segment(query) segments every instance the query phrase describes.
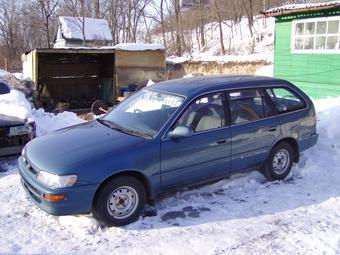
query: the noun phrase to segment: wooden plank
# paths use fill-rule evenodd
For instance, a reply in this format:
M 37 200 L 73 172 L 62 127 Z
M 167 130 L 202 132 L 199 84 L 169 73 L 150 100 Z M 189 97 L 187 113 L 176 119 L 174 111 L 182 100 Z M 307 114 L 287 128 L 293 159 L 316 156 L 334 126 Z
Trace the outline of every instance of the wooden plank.
M 42 67 L 41 68 L 41 76 L 48 78 L 57 77 L 83 76 L 84 77 L 98 76 L 99 75 L 100 63 L 61 63 L 57 64 L 46 64 Z

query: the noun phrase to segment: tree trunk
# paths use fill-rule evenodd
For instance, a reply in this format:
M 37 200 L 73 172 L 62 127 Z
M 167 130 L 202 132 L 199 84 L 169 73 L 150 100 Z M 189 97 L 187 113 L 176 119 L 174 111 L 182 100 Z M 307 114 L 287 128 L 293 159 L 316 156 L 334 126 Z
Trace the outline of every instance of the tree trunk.
M 217 0 L 214 0 L 214 5 L 218 21 L 219 29 L 219 33 L 220 41 L 221 51 L 222 55 L 225 55 L 225 50 L 223 38 L 223 33 L 222 20 L 221 15 L 218 8 Z
M 182 48 L 181 37 L 181 33 L 182 29 L 181 28 L 180 11 L 180 4 L 179 0 L 174 0 L 175 13 L 176 27 L 176 45 L 177 49 L 176 49 L 178 57 L 182 55 Z
M 167 48 L 166 35 L 165 28 L 164 15 L 164 11 L 163 7 L 164 3 L 164 0 L 161 0 L 160 5 L 161 26 L 162 30 L 163 42 L 165 48 Z
M 204 4 L 204 0 L 199 0 L 200 17 L 200 36 L 202 48 L 204 48 L 206 45 L 205 41 L 205 37 L 204 26 L 205 26 L 204 19 L 204 10 L 203 12 Z

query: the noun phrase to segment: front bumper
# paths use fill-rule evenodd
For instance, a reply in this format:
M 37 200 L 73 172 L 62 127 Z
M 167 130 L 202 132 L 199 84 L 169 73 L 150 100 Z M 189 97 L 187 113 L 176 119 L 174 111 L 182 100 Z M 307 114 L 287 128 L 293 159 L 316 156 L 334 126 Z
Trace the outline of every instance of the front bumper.
M 93 199 L 98 186 L 97 184 L 93 185 L 87 185 L 77 186 L 60 189 L 51 189 L 42 184 L 36 179 L 36 175 L 27 168 L 22 159 L 22 156 L 18 160 L 19 172 L 21 176 L 21 182 L 24 189 L 29 196 L 36 205 L 46 212 L 53 215 L 59 215 L 82 214 L 91 212 L 92 204 Z M 55 195 L 65 195 L 65 200 L 57 201 L 49 201 L 44 198 L 44 194 Z

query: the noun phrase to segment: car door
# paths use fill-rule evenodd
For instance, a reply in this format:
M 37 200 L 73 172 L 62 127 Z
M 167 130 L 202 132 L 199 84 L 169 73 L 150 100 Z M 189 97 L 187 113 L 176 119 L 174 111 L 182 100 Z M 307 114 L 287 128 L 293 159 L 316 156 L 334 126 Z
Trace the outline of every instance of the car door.
M 273 116 L 275 114 L 272 106 L 263 90 L 259 89 L 246 89 L 244 90 L 238 90 L 230 92 L 228 96 L 231 120 L 232 158 L 232 170 L 239 170 L 259 165 L 263 163 L 267 158 L 273 145 L 280 135 L 280 122 L 278 118 Z
M 162 186 L 164 190 L 174 188 L 174 187 L 208 180 L 222 174 L 230 169 L 231 165 L 230 158 L 231 155 L 230 130 L 226 125 L 225 114 L 225 98 L 223 93 L 217 93 L 209 95 L 203 96 L 193 101 L 176 121 L 170 131 L 178 127 L 188 126 L 192 131 L 192 136 L 171 139 L 166 136 L 161 143 L 161 176 Z

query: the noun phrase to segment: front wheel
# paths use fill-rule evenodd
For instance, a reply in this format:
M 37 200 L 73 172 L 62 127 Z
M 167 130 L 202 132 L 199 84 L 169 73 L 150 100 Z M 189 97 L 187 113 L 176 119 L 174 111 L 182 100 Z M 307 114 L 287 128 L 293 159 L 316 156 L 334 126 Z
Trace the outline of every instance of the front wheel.
M 93 211 L 94 217 L 110 226 L 121 226 L 126 225 L 135 221 L 138 219 L 143 209 L 146 202 L 146 197 L 145 190 L 143 186 L 139 180 L 133 177 L 127 176 L 122 176 L 113 179 L 103 186 L 99 191 L 94 202 Z
M 290 172 L 293 164 L 294 154 L 293 148 L 292 147 L 289 143 L 285 142 L 281 142 L 273 148 L 265 164 L 263 171 L 264 176 L 269 180 L 281 180 L 285 178 Z

